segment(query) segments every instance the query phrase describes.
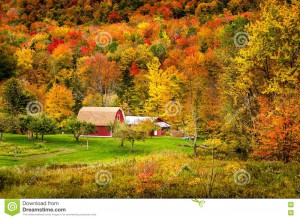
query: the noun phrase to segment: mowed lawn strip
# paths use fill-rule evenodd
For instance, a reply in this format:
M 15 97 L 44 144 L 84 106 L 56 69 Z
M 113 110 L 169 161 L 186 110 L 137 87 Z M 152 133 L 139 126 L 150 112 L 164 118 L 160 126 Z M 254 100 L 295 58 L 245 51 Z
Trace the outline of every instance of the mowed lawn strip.
M 118 139 L 110 138 L 88 138 L 89 144 L 89 148 L 87 149 L 87 137 L 82 137 L 80 141 L 77 143 L 72 135 L 47 135 L 44 142 L 35 139 L 29 140 L 26 135 L 5 134 L 3 141 L 0 141 L 0 166 L 11 166 L 32 163 L 36 162 L 42 165 L 49 163 L 66 164 L 94 162 L 105 162 L 120 159 L 133 158 L 139 156 L 144 156 L 168 150 L 192 154 L 193 152 L 192 148 L 183 147 L 179 147 L 178 144 L 188 144 L 188 140 L 183 140 L 179 138 L 161 137 L 157 137 L 149 138 L 144 141 L 139 141 L 135 142 L 134 151 L 129 153 L 131 143 L 125 142 L 125 147 L 120 147 L 120 142 Z M 8 143 L 10 146 L 10 152 L 5 155 L 4 156 L 1 150 L 1 145 L 6 145 L 6 151 Z M 14 152 L 16 148 L 17 148 L 16 157 Z M 29 147 L 31 152 L 26 151 Z

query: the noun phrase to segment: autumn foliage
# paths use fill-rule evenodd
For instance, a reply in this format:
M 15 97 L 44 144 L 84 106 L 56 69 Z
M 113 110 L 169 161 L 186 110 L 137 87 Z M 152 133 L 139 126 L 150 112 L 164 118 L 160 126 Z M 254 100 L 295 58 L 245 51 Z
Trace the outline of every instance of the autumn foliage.
M 260 102 L 261 106 L 261 112 L 258 116 L 257 121 L 255 121 L 255 129 L 258 135 L 257 139 L 258 141 L 258 145 L 259 146 L 255 147 L 254 154 L 256 156 L 268 159 L 283 160 L 284 162 L 288 162 L 298 156 L 300 152 L 300 107 L 300 103 L 298 98 L 296 99 L 288 95 L 284 95 L 283 98 L 279 98 L 272 102 L 268 102 L 267 98 L 261 98 Z
M 63 39 L 59 39 L 53 38 L 52 43 L 48 45 L 47 49 L 51 54 L 60 44 L 64 44 L 64 40 Z
M 14 1 L 1 1 L 0 6 L 0 84 L 1 88 L 0 103 L 9 101 L 9 95 L 3 95 L 3 90 L 7 88 L 9 79 L 14 77 L 24 90 L 33 94 L 44 106 L 46 114 L 63 126 L 70 117 L 76 115 L 82 106 L 93 106 L 122 107 L 127 115 L 159 116 L 172 124 L 172 128 L 188 136 L 195 136 L 206 139 L 219 139 L 228 154 L 233 153 L 239 157 L 248 158 L 278 160 L 286 162 L 299 159 L 299 87 L 300 83 L 299 70 L 299 22 L 300 6 L 298 1 L 261 0 L 199 1 L 144 1 L 99 1 L 18 0 Z M 12 114 L 1 103 L 0 111 Z M 237 39 L 239 33 L 246 33 L 241 40 Z

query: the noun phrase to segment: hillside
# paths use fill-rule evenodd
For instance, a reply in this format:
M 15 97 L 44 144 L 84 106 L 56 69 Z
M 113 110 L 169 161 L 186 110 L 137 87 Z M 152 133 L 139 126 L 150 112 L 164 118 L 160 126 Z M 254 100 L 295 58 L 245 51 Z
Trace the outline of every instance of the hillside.
M 0 120 L 11 118 L 10 124 L 0 128 L 0 132 L 19 133 L 27 128 L 15 120 L 28 114 L 28 103 L 35 101 L 34 109 L 42 112 L 58 124 L 58 130 L 63 130 L 68 119 L 76 115 L 82 106 L 117 106 L 122 108 L 127 115 L 159 116 L 172 125 L 172 129 L 181 131 L 187 136 L 195 136 L 211 142 L 216 141 L 223 150 L 242 159 L 250 158 L 286 161 L 299 160 L 300 142 L 299 61 L 300 33 L 299 0 L 283 1 L 272 0 L 264 1 L 217 0 L 167 1 L 150 1 L 136 0 L 132 1 L 36 0 L 7 0 L 0 3 L 0 80 L 1 86 L 0 103 Z
M 87 1 L 77 0 L 50 0 L 46 1 L 42 0 L 23 0 L 9 1 L 9 0 L 1 3 L 2 12 L 9 20 L 13 20 L 19 24 L 23 24 L 28 27 L 35 22 L 42 21 L 46 18 L 57 21 L 61 25 L 67 25 L 71 26 L 82 25 L 97 25 L 105 23 L 114 23 L 133 20 L 137 16 L 147 16 L 150 18 L 154 16 L 161 16 L 165 19 L 179 19 L 188 16 L 195 16 L 199 17 L 201 23 L 205 23 L 207 20 L 211 20 L 213 15 L 222 15 L 225 11 L 229 11 L 234 15 L 245 12 L 258 10 L 259 6 L 263 1 L 259 0 L 251 1 L 229 0 L 194 0 L 190 1 L 184 0 L 165 1 L 155 0 L 150 1 L 140 0 L 127 1 L 101 0 L 91 0 Z

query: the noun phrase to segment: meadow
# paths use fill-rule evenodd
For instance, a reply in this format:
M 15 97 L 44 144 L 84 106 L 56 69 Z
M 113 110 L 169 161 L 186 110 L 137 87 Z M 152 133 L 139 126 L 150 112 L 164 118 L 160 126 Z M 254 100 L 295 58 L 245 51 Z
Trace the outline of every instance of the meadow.
M 71 135 L 50 135 L 45 137 L 45 143 L 38 140 L 28 140 L 25 136 L 8 134 L 0 144 L 0 165 L 0 198 L 7 198 L 131 198 L 275 198 L 300 198 L 300 162 L 291 162 L 287 164 L 276 161 L 257 161 L 250 159 L 243 161 L 237 158 L 222 156 L 217 150 L 215 154 L 213 173 L 212 169 L 212 157 L 210 151 L 199 149 L 199 157 L 193 157 L 193 148 L 183 147 L 178 147 L 178 144 L 184 144 L 188 142 L 179 138 L 161 137 L 150 138 L 143 142 L 136 142 L 134 152 L 129 152 L 130 146 L 126 143 L 124 148 L 120 147 L 118 140 L 111 138 L 89 138 L 89 149 L 87 149 L 85 137 L 82 142 L 75 142 Z M 245 170 L 250 174 L 248 179 L 236 179 L 235 174 L 241 170 Z M 14 153 L 16 146 L 18 153 Z
M 40 166 L 46 164 L 75 164 L 95 162 L 99 162 L 112 161 L 120 159 L 127 159 L 134 158 L 168 150 L 176 151 L 186 153 L 192 152 L 191 148 L 178 147 L 178 144 L 187 143 L 187 141 L 177 138 L 160 137 L 150 138 L 143 142 L 136 142 L 134 151 L 129 153 L 130 143 L 125 143 L 124 147 L 120 147 L 120 141 L 113 138 L 88 138 L 89 143 L 89 147 L 87 150 L 87 138 L 83 137 L 78 143 L 72 135 L 49 135 L 45 136 L 45 141 L 33 139 L 30 140 L 24 135 L 5 134 L 5 139 L 0 142 L 0 166 L 7 166 L 23 165 L 30 166 Z M 18 153 L 14 153 L 16 149 Z

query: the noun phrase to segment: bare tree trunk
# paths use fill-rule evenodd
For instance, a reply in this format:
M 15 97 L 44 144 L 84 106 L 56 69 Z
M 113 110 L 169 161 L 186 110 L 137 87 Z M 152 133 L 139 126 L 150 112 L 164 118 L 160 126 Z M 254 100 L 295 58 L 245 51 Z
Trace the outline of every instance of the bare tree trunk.
M 197 133 L 198 135 L 197 130 L 197 124 L 198 126 L 197 121 L 196 122 L 194 118 L 194 141 L 193 145 L 194 149 L 194 155 L 197 156 L 198 156 L 197 153 L 197 146 L 196 148 L 197 144 L 197 138 L 198 137 Z
M 33 135 L 33 133 L 32 132 L 28 130 L 27 133 L 27 139 L 32 139 Z
M 101 91 L 100 94 L 101 106 L 104 107 L 104 96 Z
M 208 192 L 208 196 L 210 199 L 212 191 L 213 187 L 214 175 L 214 148 L 212 151 L 212 162 L 211 173 L 209 185 Z M 213 149 L 215 146 L 214 144 Z
M 130 152 L 132 152 L 134 148 L 134 140 L 132 140 L 131 143 L 131 147 Z
M 1 132 L 0 132 L 0 139 L 1 141 L 3 137 L 3 133 Z
M 54 82 L 54 86 L 56 83 L 56 64 L 54 60 L 52 63 L 53 70 Z
M 201 94 L 199 88 L 197 88 L 196 96 L 194 101 L 192 102 L 194 102 L 193 107 L 194 108 L 193 111 L 194 128 L 194 144 L 193 142 L 194 149 L 194 155 L 197 156 L 198 156 L 197 151 L 197 146 L 198 130 L 198 120 L 199 114 L 198 110 L 199 104 L 199 98 L 198 98 L 200 95 Z

